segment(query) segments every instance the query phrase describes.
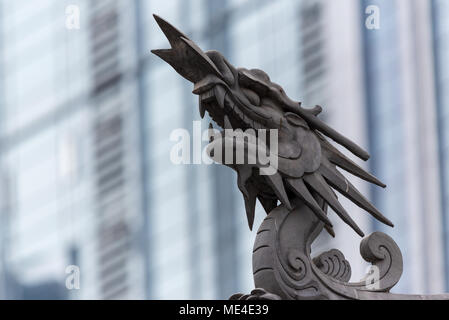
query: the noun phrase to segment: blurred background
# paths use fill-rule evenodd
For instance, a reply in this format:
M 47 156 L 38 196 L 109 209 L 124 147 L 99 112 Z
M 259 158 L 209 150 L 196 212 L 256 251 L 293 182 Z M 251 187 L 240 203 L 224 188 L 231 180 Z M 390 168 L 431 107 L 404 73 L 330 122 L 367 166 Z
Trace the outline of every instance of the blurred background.
M 264 69 L 291 97 L 309 106 L 319 104 L 324 107 L 323 120 L 367 149 L 373 157 L 363 165 L 389 186 L 384 190 L 350 178 L 397 227 L 385 228 L 349 202 L 343 204 L 366 233 L 381 229 L 398 242 L 404 257 L 404 274 L 394 292 L 413 293 L 440 293 L 449 290 L 449 72 L 449 2 L 444 0 L 139 0 L 0 0 L 0 299 L 226 299 L 235 292 L 252 291 L 251 252 L 256 231 L 265 214 L 258 205 L 255 231 L 248 231 L 243 200 L 236 186 L 236 175 L 230 169 L 216 165 L 175 165 L 170 162 L 170 132 L 181 127 L 192 132 L 192 121 L 201 119 L 191 85 L 149 51 L 170 46 L 152 17 L 154 12 L 178 27 L 205 50 L 218 49 L 236 66 Z M 332 214 L 337 236 L 334 240 L 323 234 L 314 246 L 313 254 L 334 247 L 341 249 L 353 266 L 353 282 L 361 279 L 367 267 L 358 253 L 360 238 Z M 79 275 L 79 287 L 70 280 Z M 206 130 L 209 119 L 201 123 Z

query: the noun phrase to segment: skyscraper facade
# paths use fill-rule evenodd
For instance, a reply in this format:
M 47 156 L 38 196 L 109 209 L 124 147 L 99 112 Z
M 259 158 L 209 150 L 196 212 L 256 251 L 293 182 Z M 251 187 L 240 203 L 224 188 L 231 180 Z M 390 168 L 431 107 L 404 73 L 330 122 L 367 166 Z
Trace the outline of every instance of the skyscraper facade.
M 395 290 L 403 292 L 417 293 L 442 292 L 444 288 L 442 225 L 441 195 L 439 186 L 440 176 L 438 160 L 438 138 L 436 106 L 434 90 L 435 86 L 435 75 L 433 66 L 432 25 L 432 13 L 430 1 L 372 1 L 366 0 L 363 7 L 374 6 L 379 10 L 380 22 L 379 29 L 364 29 L 364 55 L 367 121 L 370 150 L 372 157 L 370 161 L 372 172 L 384 180 L 388 187 L 386 192 L 378 189 L 372 189 L 372 197 L 375 204 L 392 219 L 396 226 L 393 230 L 386 230 L 397 242 L 402 250 L 404 261 L 404 275 Z M 375 228 L 385 231 L 384 227 L 376 223 Z
M 0 64 L 2 84 L 1 105 L 1 130 L 2 212 L 2 261 L 5 281 L 1 283 L 3 298 L 28 298 L 38 296 L 60 298 L 67 298 L 71 295 L 64 286 L 65 269 L 79 258 L 80 247 L 90 247 L 90 236 L 94 231 L 91 227 L 92 216 L 91 183 L 84 178 L 90 171 L 85 151 L 88 147 L 86 125 L 89 118 L 87 107 L 88 99 L 86 94 L 89 75 L 84 48 L 84 38 L 87 34 L 82 30 L 71 37 L 66 37 L 64 15 L 65 5 L 61 2 L 51 2 L 1 1 L 1 60 Z

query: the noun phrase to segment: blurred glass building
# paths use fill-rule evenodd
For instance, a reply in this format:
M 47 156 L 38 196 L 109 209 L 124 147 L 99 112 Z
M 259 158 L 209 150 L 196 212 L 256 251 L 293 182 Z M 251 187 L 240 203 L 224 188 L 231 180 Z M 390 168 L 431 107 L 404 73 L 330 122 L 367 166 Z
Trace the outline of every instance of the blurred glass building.
M 373 156 L 370 162 L 372 172 L 383 179 L 388 186 L 387 192 L 373 188 L 373 199 L 381 211 L 387 213 L 396 226 L 394 230 L 387 230 L 395 238 L 403 252 L 404 260 L 404 271 L 403 278 L 395 290 L 406 292 L 440 292 L 444 290 L 444 256 L 443 219 L 440 188 L 440 171 L 437 105 L 435 95 L 435 87 L 436 75 L 434 67 L 434 53 L 432 35 L 432 3 L 428 1 L 364 1 L 364 6 L 375 5 L 380 9 L 381 22 L 378 30 L 364 29 L 364 56 L 367 120 L 369 131 L 370 150 Z M 386 229 L 377 223 L 374 228 Z
M 435 89 L 437 110 L 439 145 L 439 153 L 441 198 L 443 235 L 444 251 L 444 269 L 446 274 L 449 269 L 449 165 L 448 161 L 449 143 L 449 131 L 447 127 L 449 119 L 449 63 L 448 59 L 449 55 L 449 3 L 441 0 L 434 0 L 432 3 L 433 21 L 433 25 L 434 65 L 436 78 L 435 83 Z M 446 276 L 446 291 L 449 287 L 449 277 Z
M 116 299 L 203 299 L 226 298 L 237 292 L 248 292 L 252 289 L 251 254 L 255 233 L 248 230 L 242 198 L 236 186 L 236 177 L 230 169 L 213 165 L 175 165 L 170 160 L 171 149 L 175 143 L 174 130 L 184 128 L 192 134 L 207 129 L 209 119 L 201 120 L 191 85 L 151 53 L 149 49 L 169 47 L 151 15 L 156 13 L 182 30 L 202 48 L 220 50 L 233 65 L 264 69 L 291 97 L 309 106 L 321 103 L 325 110 L 323 117 L 336 129 L 369 149 L 373 159 L 364 165 L 388 185 L 388 190 L 372 189 L 365 183 L 351 179 L 396 225 L 396 229 L 384 229 L 397 241 L 403 252 L 405 273 L 396 291 L 411 293 L 436 293 L 449 289 L 445 275 L 449 270 L 449 208 L 447 203 L 449 180 L 446 156 L 449 140 L 446 124 L 447 112 L 449 8 L 444 0 L 276 0 L 194 0 L 188 1 L 130 0 L 0 0 L 0 298 Z M 337 238 L 331 239 L 324 233 L 315 246 L 316 252 L 332 246 L 341 249 L 352 264 L 354 280 L 361 278 L 366 266 L 358 253 L 360 238 L 335 218 Z M 366 233 L 383 228 L 348 201 L 343 204 Z M 367 29 L 365 21 L 372 11 L 365 11 L 371 5 L 379 9 L 380 29 Z M 191 139 L 191 162 L 195 160 L 207 143 Z M 79 266 L 80 288 L 71 290 L 71 272 L 69 266 Z M 256 215 L 255 229 L 265 215 L 258 205 Z M 69 24 L 79 17 L 79 26 Z

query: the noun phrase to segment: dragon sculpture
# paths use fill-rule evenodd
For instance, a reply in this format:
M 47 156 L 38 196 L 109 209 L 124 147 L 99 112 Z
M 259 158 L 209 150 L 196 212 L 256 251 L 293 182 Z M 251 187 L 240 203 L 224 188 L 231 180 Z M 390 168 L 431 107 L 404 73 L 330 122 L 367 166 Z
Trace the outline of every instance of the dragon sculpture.
M 360 236 L 365 237 L 363 232 L 339 202 L 335 190 L 369 213 L 384 224 L 393 227 L 392 223 L 351 184 L 339 170 L 341 169 L 375 185 L 385 188 L 384 184 L 337 149 L 328 139 L 332 140 L 363 160 L 369 160 L 369 154 L 356 144 L 321 121 L 318 116 L 322 111 L 320 105 L 310 109 L 302 107 L 301 103 L 291 100 L 280 86 L 272 82 L 264 70 L 236 68 L 217 51 L 203 52 L 193 41 L 162 18 L 153 15 L 172 48 L 151 51 L 170 65 L 183 77 L 194 84 L 193 93 L 199 96 L 199 111 L 202 118 L 207 111 L 212 120 L 225 131 L 232 130 L 246 131 L 252 129 L 256 136 L 259 130 L 277 130 L 276 169 L 275 174 L 260 174 L 266 165 L 257 159 L 252 163 L 226 163 L 221 157 L 213 157 L 217 148 L 222 148 L 229 137 L 224 132 L 219 135 L 219 145 L 212 134 L 209 149 L 211 157 L 237 171 L 238 186 L 243 195 L 249 227 L 253 227 L 256 202 L 257 198 L 268 215 L 258 230 L 253 253 L 253 269 L 256 288 L 250 295 L 237 294 L 230 299 L 361 299 L 410 298 L 423 299 L 427 296 L 394 295 L 388 292 L 399 280 L 402 273 L 402 255 L 394 241 L 384 233 L 376 232 L 361 241 L 361 253 L 364 259 L 374 264 L 371 271 L 360 283 L 348 283 L 352 270 L 341 252 L 335 249 L 311 258 L 311 244 L 324 228 L 335 238 L 333 226 L 327 215 L 328 206 Z M 249 157 L 252 149 L 249 141 L 243 140 L 244 149 Z M 233 139 L 232 149 L 236 151 L 238 143 Z M 269 149 L 268 139 L 265 148 Z M 443 299 L 448 296 L 436 296 Z

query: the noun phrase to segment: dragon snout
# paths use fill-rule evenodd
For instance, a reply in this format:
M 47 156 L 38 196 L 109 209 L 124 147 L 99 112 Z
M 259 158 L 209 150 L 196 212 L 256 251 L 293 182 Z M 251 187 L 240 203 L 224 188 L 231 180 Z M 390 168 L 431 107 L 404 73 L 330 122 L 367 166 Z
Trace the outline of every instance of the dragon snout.
M 169 64 L 183 77 L 193 83 L 197 83 L 209 75 L 214 75 L 219 78 L 224 78 L 221 73 L 210 59 L 196 44 L 180 31 L 163 19 L 156 15 L 153 16 L 167 38 L 171 46 L 171 49 L 164 49 L 152 50 L 151 52 L 156 55 Z
M 236 81 L 237 71 L 218 51 L 211 51 L 203 52 L 196 44 L 180 31 L 163 19 L 156 15 L 153 16 L 171 45 L 171 49 L 162 49 L 152 50 L 151 52 L 156 55 L 169 64 L 182 76 L 191 82 L 195 85 L 194 93 L 198 94 L 209 89 L 215 83 L 220 80 L 232 87 Z
M 241 79 L 259 88 L 261 84 L 259 77 L 263 83 L 269 79 L 265 74 L 255 72 L 256 81 L 252 77 L 242 76 L 242 70 L 238 70 L 224 58 L 222 54 L 217 51 L 211 51 L 203 52 L 193 41 L 162 18 L 154 15 L 155 19 L 171 45 L 170 49 L 151 50 L 156 55 L 172 66 L 180 75 L 194 84 L 193 93 L 200 96 L 199 107 L 200 115 L 204 118 L 206 110 L 217 124 L 223 128 L 253 128 L 258 129 L 264 127 L 270 118 L 263 110 L 259 110 L 260 99 L 253 94 L 248 94 L 249 90 L 240 86 Z M 261 90 L 265 90 L 264 85 Z

